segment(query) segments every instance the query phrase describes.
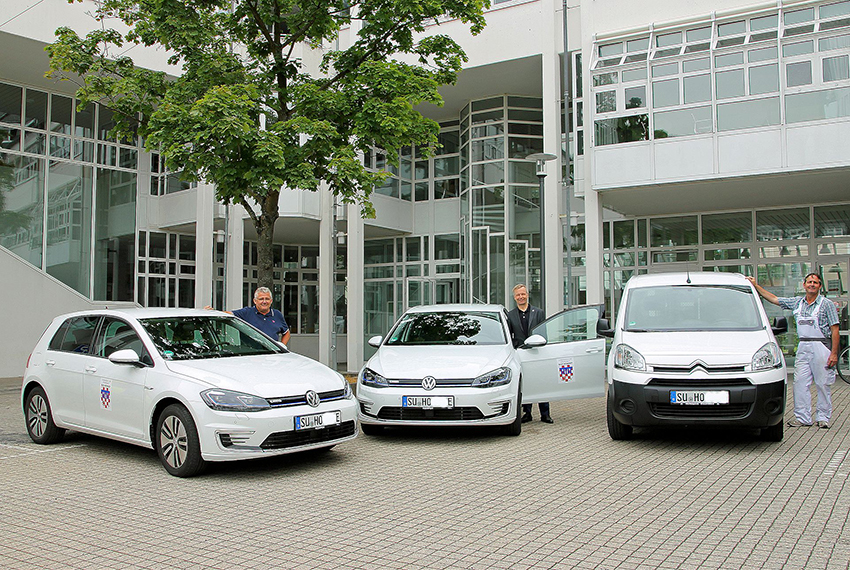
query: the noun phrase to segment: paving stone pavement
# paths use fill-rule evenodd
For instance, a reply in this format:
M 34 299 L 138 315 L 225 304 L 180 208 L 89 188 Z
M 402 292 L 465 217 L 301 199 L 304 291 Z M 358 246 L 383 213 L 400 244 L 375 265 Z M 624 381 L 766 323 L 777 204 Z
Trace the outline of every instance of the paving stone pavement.
M 513 439 L 477 429 L 395 430 L 378 437 L 362 436 L 325 454 L 308 454 L 214 465 L 194 480 L 170 477 L 161 467 L 153 451 L 71 432 L 58 445 L 36 446 L 26 436 L 16 381 L 0 382 L 0 568 L 161 569 L 308 568 L 331 569 L 506 569 L 521 568 L 642 569 L 849 569 L 850 558 L 850 385 L 838 380 L 833 388 L 834 414 L 832 429 L 790 428 L 783 443 L 763 443 L 752 433 L 711 430 L 638 431 L 632 441 L 614 442 L 606 435 L 604 398 L 552 404 L 553 425 L 526 423 L 521 436 Z

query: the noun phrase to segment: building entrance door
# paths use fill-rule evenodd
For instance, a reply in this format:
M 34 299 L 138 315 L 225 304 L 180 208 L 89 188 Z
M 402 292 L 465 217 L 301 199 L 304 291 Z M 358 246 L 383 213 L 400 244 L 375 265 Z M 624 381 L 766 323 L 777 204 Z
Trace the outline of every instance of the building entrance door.
M 435 280 L 430 278 L 414 277 L 406 277 L 404 287 L 404 310 L 417 306 L 424 305 L 434 304 Z

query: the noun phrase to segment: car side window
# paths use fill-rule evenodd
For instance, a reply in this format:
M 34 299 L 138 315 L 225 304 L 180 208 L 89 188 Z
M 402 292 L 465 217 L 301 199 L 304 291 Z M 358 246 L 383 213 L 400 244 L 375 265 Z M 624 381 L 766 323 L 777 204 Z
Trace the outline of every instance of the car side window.
M 105 317 L 104 322 L 93 353 L 96 356 L 107 358 L 113 353 L 119 350 L 128 349 L 133 349 L 144 363 L 147 353 L 141 340 L 135 331 L 129 324 L 122 320 L 111 317 Z
M 598 338 L 597 329 L 597 323 L 600 316 L 600 306 L 580 307 L 566 310 L 545 321 L 533 329 L 530 333 L 541 335 L 547 340 L 547 344 L 592 340 Z
M 49 349 L 54 350 L 84 354 L 90 353 L 91 345 L 96 328 L 100 318 L 99 316 L 84 316 L 71 318 L 62 325 L 50 343 Z

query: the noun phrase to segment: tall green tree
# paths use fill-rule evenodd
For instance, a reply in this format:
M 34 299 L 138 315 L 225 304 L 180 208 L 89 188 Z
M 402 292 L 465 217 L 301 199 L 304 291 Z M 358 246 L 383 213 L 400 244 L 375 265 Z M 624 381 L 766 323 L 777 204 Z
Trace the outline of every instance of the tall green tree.
M 77 96 L 81 105 L 96 101 L 116 111 L 115 136 L 139 133 L 150 151 L 160 152 L 170 169 L 183 171 L 185 178 L 215 183 L 219 201 L 244 205 L 258 233 L 259 285 L 272 286 L 272 239 L 281 187 L 316 190 L 323 179 L 343 203 L 360 203 L 363 217 L 375 216 L 369 194 L 383 174 L 369 172 L 358 158 L 358 151 L 367 152 L 374 146 L 391 152 L 407 144 L 434 145 L 440 127 L 413 108 L 423 102 L 442 104 L 437 87 L 454 82 L 466 57 L 458 43 L 425 27 L 441 19 L 460 19 L 475 35 L 482 30 L 488 0 L 251 0 L 103 0 L 95 15 L 104 26 L 82 38 L 68 27 L 56 30 L 57 41 L 46 48 L 52 64 L 48 75 L 79 82 Z M 139 67 L 125 54 L 130 44 L 163 47 L 183 72 L 177 77 Z M 356 35 L 347 49 L 335 48 L 339 31 L 355 22 Z M 306 69 L 302 55 L 321 53 L 320 69 Z M 111 22 L 122 24 L 122 32 L 107 27 Z

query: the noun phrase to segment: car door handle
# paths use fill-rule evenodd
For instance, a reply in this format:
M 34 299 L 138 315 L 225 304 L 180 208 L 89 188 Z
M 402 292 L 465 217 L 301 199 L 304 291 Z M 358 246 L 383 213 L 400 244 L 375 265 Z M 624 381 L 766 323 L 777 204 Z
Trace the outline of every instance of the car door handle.
M 51 367 L 55 365 L 55 361 L 51 360 L 44 361 L 46 366 L 51 366 Z
M 602 351 L 602 349 L 600 348 L 590 348 L 585 350 L 586 353 L 597 353 Z
M 86 372 L 92 374 L 96 372 L 97 370 L 98 369 L 94 366 L 87 366 L 85 369 Z

